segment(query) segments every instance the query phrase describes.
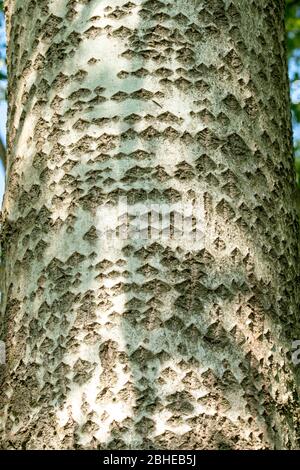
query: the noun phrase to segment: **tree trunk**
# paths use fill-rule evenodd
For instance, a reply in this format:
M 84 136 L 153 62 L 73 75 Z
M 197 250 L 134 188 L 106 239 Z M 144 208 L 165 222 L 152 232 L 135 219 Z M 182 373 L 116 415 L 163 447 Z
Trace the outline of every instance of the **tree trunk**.
M 284 0 L 126 0 L 15 0 L 6 2 L 8 39 L 9 97 L 7 186 L 2 215 L 2 245 L 4 270 L 2 308 L 2 338 L 7 346 L 1 393 L 2 448 L 31 449 L 105 448 L 222 449 L 294 449 L 299 447 L 299 374 L 291 359 L 292 340 L 300 339 L 299 318 L 298 223 L 293 195 L 295 191 L 285 45 Z M 127 203 L 116 216 L 121 199 Z M 138 220 L 145 225 L 133 232 Z

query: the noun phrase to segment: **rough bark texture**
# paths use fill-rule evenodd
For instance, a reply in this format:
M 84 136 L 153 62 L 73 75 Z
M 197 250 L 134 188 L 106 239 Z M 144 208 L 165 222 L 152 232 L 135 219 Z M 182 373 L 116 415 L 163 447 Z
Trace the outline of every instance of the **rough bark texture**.
M 298 300 L 298 224 L 292 202 L 294 182 L 283 20 L 284 1 L 274 0 L 11 0 L 7 2 L 9 85 L 8 164 L 7 189 L 3 208 L 2 243 L 4 261 L 2 336 L 7 346 L 7 363 L 4 369 L 1 402 L 2 444 L 3 448 L 75 448 L 283 449 L 299 447 L 299 403 L 296 372 L 291 364 L 291 341 L 300 338 Z M 124 194 L 131 204 L 201 200 L 205 238 L 194 243 L 175 239 L 111 240 L 99 235 L 102 227 L 96 213 L 102 206 L 113 207 Z

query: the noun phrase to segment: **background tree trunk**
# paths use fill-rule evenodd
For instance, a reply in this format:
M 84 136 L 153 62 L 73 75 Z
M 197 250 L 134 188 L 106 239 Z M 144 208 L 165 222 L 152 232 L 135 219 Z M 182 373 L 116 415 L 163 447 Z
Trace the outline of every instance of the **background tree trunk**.
M 5 168 L 6 162 L 6 152 L 5 147 L 2 141 L 1 136 L 0 139 L 0 158 L 2 162 L 3 166 L 3 168 Z
M 7 165 L 7 186 L 2 215 L 2 245 L 4 262 L 2 336 L 8 349 L 1 393 L 2 447 L 7 448 L 79 448 L 284 449 L 298 448 L 299 404 L 296 373 L 291 362 L 291 340 L 300 338 L 298 286 L 298 222 L 296 218 L 288 84 L 284 39 L 284 0 L 150 0 L 146 1 L 54 0 L 15 0 L 6 4 L 8 28 L 9 107 Z M 131 211 L 137 204 L 189 202 L 201 201 L 203 238 L 174 237 L 155 237 L 153 220 L 149 240 L 108 238 L 99 210 L 113 211 L 121 195 L 129 198 L 129 225 L 134 223 Z

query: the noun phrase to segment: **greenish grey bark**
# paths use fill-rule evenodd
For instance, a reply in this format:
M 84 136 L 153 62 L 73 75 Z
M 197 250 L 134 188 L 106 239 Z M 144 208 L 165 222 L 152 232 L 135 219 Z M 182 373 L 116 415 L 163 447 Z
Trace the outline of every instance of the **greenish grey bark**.
M 280 449 L 299 448 L 299 406 L 297 370 L 291 363 L 291 340 L 300 338 L 299 321 L 298 222 L 293 200 L 294 182 L 288 87 L 284 41 L 283 1 L 273 0 L 147 0 L 13 0 L 5 5 L 8 27 L 9 109 L 7 163 L 7 187 L 2 214 L 2 242 L 4 269 L 2 309 L 2 337 L 7 347 L 7 362 L 3 372 L 1 395 L 1 439 L 3 448 L 52 448 Z M 121 196 L 129 198 L 128 223 L 133 223 L 132 208 L 140 203 L 201 203 L 203 237 L 196 241 L 184 238 L 110 239 L 103 235 L 104 219 L 98 217 L 100 208 L 113 210 Z

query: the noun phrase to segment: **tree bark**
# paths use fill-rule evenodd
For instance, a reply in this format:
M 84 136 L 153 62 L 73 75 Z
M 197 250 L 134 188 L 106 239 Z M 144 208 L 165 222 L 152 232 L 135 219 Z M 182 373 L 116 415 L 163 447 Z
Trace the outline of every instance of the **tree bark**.
M 299 449 L 299 372 L 291 359 L 292 340 L 300 339 L 298 227 L 294 195 L 295 189 L 285 43 L 284 0 L 119 0 L 13 0 L 6 3 L 8 43 L 9 103 L 7 158 L 7 185 L 2 214 L 2 245 L 4 270 L 2 308 L 2 337 L 8 350 L 1 391 L 2 447 L 8 449 L 135 448 L 194 449 Z M 110 236 L 105 224 L 121 198 L 127 197 L 128 209 L 116 223 L 117 232 L 135 223 L 134 211 L 137 207 L 147 217 L 151 203 L 174 208 L 179 201 L 199 207 L 201 238 L 193 216 L 189 236 L 177 236 L 173 217 L 169 236 L 162 236 L 161 227 L 149 217 L 146 238 Z

